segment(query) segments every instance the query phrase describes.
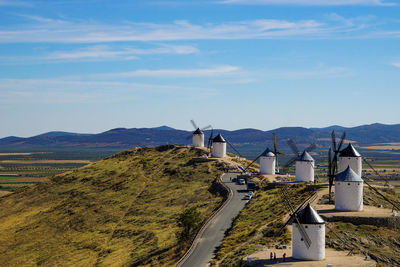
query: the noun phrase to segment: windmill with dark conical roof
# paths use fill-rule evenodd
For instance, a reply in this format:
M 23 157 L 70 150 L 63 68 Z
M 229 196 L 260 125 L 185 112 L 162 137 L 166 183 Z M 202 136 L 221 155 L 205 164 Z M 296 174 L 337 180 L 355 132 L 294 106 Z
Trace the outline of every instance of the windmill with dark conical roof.
M 189 137 L 188 135 L 188 139 L 192 138 L 192 143 L 194 147 L 204 147 L 204 132 L 202 131 L 209 129 L 213 127 L 210 125 L 207 126 L 200 129 L 194 121 L 195 120 L 190 120 L 191 123 L 195 130 Z
M 335 209 L 341 211 L 361 211 L 363 208 L 363 179 L 354 171 L 348 166 L 345 170 L 337 174 L 335 180 Z
M 252 165 L 259 159 L 260 159 L 260 174 L 276 174 L 276 170 L 278 170 L 278 155 L 283 156 L 285 156 L 285 154 L 279 151 L 277 147 L 276 134 L 272 132 L 273 142 L 273 150 L 270 150 L 268 147 L 249 164 L 246 168 L 246 170 Z
M 338 168 L 338 172 L 342 172 L 343 171 L 349 166 L 357 175 L 361 176 L 362 174 L 362 157 L 359 153 L 350 142 L 347 147 L 339 152 Z
M 289 139 L 288 142 L 289 147 L 290 147 L 295 155 L 291 160 L 289 160 L 285 167 L 290 167 L 295 162 L 296 180 L 298 182 L 314 182 L 314 177 L 315 161 L 309 153 L 316 148 L 316 144 L 314 143 L 310 145 L 301 153 L 298 149 L 296 145 L 293 140 Z
M 221 136 L 223 135 L 219 134 L 214 138 L 212 140 L 212 157 L 218 158 L 222 158 L 226 156 L 226 140 Z
M 297 214 L 297 220 L 293 220 L 292 226 L 292 256 L 294 259 L 305 260 L 312 260 L 317 261 L 325 259 L 325 222 L 311 206 L 308 202 L 305 208 L 301 209 Z M 307 245 L 304 239 L 304 234 L 300 233 L 304 230 L 309 239 L 309 245 Z
M 325 259 L 325 222 L 311 206 L 310 203 L 316 197 L 315 193 L 310 196 L 295 210 L 292 204 L 294 202 L 290 200 L 293 198 L 284 186 L 282 186 L 280 191 L 282 196 L 283 202 L 286 205 L 290 212 L 290 217 L 282 227 L 280 233 L 288 224 L 292 223 L 292 252 L 293 258 L 301 260 L 313 260 L 317 261 Z

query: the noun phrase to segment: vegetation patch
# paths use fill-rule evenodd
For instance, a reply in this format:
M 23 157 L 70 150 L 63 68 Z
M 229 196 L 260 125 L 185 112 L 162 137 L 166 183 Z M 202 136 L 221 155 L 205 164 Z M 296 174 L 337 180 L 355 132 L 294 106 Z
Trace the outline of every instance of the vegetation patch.
M 397 230 L 368 225 L 354 225 L 350 223 L 334 222 L 336 223 L 328 223 L 328 225 L 333 231 L 328 230 L 326 234 L 326 246 L 340 250 L 353 250 L 354 253 L 362 253 L 368 255 L 378 263 L 378 266 L 400 266 L 400 232 Z
M 201 156 L 204 152 L 198 149 L 175 146 L 164 146 L 155 148 L 145 148 L 128 150 L 76 170 L 55 176 L 49 180 L 28 188 L 17 189 L 15 193 L 0 197 L 0 266 L 7 266 L 61 266 L 172 266 L 184 253 L 190 244 L 191 237 L 196 233 L 199 221 L 197 216 L 195 226 L 191 227 L 187 239 L 178 240 L 186 226 L 178 224 L 178 218 L 187 210 L 195 210 L 200 216 L 201 223 L 222 204 L 224 196 L 213 187 L 213 182 L 226 166 L 215 161 L 199 163 L 192 162 L 191 158 Z
M 234 266 L 238 265 L 243 257 L 266 247 L 289 243 L 291 239 L 290 234 L 286 228 L 281 231 L 282 225 L 285 215 L 289 212 L 284 203 L 280 187 L 285 186 L 290 194 L 297 197 L 291 199 L 293 206 L 297 206 L 306 198 L 315 192 L 313 188 L 309 188 L 302 184 L 279 185 L 265 182 L 259 185 L 260 188 L 248 204 L 233 221 L 232 226 L 222 244 L 215 258 L 212 263 L 222 266 Z

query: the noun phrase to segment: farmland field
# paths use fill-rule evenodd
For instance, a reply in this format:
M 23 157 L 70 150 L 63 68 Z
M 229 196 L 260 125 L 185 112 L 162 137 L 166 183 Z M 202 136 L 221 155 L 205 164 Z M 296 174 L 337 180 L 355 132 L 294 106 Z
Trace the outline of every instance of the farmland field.
M 105 157 L 113 154 L 119 151 L 114 150 L 68 150 L 62 151 L 58 150 L 58 151 L 24 152 L 25 151 L 11 152 L 4 152 L 0 153 L 0 197 L 10 193 L 22 187 L 26 187 L 36 183 L 42 182 L 55 175 L 73 170 Z

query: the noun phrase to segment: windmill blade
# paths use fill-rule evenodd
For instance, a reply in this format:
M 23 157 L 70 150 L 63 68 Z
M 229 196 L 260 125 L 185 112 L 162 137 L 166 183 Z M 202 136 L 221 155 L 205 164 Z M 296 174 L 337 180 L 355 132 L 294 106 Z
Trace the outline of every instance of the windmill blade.
M 307 248 L 309 249 L 311 245 L 311 240 L 306 232 L 305 228 L 304 227 L 299 221 L 297 217 L 297 215 L 295 215 L 295 220 L 296 218 L 297 225 L 299 229 L 300 235 L 302 236 L 303 240 L 305 243 Z
M 332 152 L 331 148 L 329 148 L 328 155 L 328 178 L 331 174 L 332 176 L 332 159 L 331 152 Z
M 211 128 L 211 131 L 210 136 L 208 140 L 208 144 L 207 147 L 210 151 L 211 154 L 212 141 L 213 139 L 213 128 Z
M 336 138 L 335 133 L 333 130 L 331 134 L 332 140 L 332 148 L 335 153 L 337 152 L 336 145 Z
M 286 204 L 295 220 L 299 228 L 300 235 L 302 236 L 303 240 L 305 243 L 307 248 L 309 248 L 311 245 L 311 241 L 303 226 L 299 221 L 298 216 L 297 218 L 297 213 L 299 209 L 295 209 L 297 210 L 295 211 L 289 200 L 289 194 L 286 193 L 284 188 L 282 186 L 281 191 L 284 201 L 285 205 Z
M 276 139 L 276 135 L 277 134 L 273 133 L 272 132 L 273 140 L 274 153 L 276 156 L 277 152 L 277 146 Z
M 287 162 L 283 167 L 286 168 L 290 167 L 295 161 L 296 161 L 297 157 L 298 156 L 294 157 Z
M 342 136 L 339 143 L 338 148 L 337 150 L 340 151 L 341 147 L 342 146 L 346 136 L 346 132 L 343 132 Z
M 246 170 L 252 165 L 261 157 L 263 153 L 262 153 L 254 159 L 245 169 Z
M 194 121 L 195 120 L 190 120 L 191 123 L 195 130 L 199 128 Z
M 400 211 L 400 204 L 394 202 L 390 200 L 381 193 L 380 193 L 378 189 L 373 186 L 366 181 L 364 177 L 364 183 L 366 183 L 369 188 L 370 188 L 381 197 L 393 206 L 393 208 L 394 208 L 398 211 Z
M 318 146 L 314 143 L 310 145 L 305 149 L 305 151 L 310 152 L 316 148 Z
M 213 128 L 211 127 L 213 126 L 209 125 L 207 126 L 206 126 L 199 130 L 203 131 Z M 197 128 L 196 127 L 196 129 L 197 129 Z
M 243 157 L 237 149 L 225 138 L 225 140 L 230 147 L 241 157 L 243 158 Z
M 378 171 L 364 158 L 363 159 L 363 160 L 374 172 L 379 178 L 385 180 L 386 184 L 389 184 L 389 180 L 380 175 Z
M 286 154 L 281 152 L 277 151 L 277 154 L 282 156 L 286 156 Z
M 299 154 L 300 156 L 300 153 L 296 145 L 292 139 L 288 139 L 287 143 L 288 143 L 289 146 L 292 150 L 294 154 L 298 156 Z

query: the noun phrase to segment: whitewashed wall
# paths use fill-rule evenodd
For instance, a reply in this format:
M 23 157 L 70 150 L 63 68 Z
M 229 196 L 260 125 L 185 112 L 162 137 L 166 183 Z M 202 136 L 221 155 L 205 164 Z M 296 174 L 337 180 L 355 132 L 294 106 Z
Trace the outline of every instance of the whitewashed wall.
M 226 143 L 213 142 L 212 149 L 212 156 L 216 158 L 222 158 L 226 156 Z
M 343 171 L 349 166 L 357 175 L 361 176 L 362 174 L 362 157 L 339 157 L 338 166 L 338 172 L 342 172 Z
M 204 147 L 204 134 L 194 134 L 192 137 L 192 142 L 194 147 Z
M 275 174 L 275 170 L 276 158 L 274 157 L 266 157 L 262 156 L 261 158 L 260 156 L 260 173 L 263 174 Z
M 302 224 L 309 237 L 311 241 L 311 245 L 308 249 L 305 242 L 301 240 L 302 238 L 296 223 L 293 223 L 292 236 L 292 255 L 294 259 L 305 260 L 313 260 L 317 261 L 325 259 L 325 224 Z
M 335 209 L 341 211 L 359 211 L 363 210 L 363 182 L 354 182 L 336 181 L 335 184 Z
M 302 161 L 296 161 L 296 167 L 295 165 L 296 171 L 296 181 L 299 182 L 313 182 L 314 180 L 314 162 Z

